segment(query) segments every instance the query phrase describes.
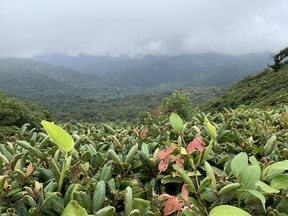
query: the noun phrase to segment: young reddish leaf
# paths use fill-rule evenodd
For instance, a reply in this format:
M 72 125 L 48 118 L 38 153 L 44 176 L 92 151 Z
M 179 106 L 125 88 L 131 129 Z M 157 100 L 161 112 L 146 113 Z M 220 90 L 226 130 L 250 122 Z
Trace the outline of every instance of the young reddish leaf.
M 187 149 L 188 153 L 191 153 L 197 149 L 198 150 L 201 152 L 204 150 L 204 144 L 205 144 L 203 140 L 201 138 L 197 137 L 196 137 L 187 145 Z
M 164 159 L 166 156 L 170 154 L 174 151 L 175 147 L 169 147 L 169 148 L 159 151 L 158 155 L 157 155 L 160 159 Z
M 164 212 L 164 216 L 168 215 L 176 211 L 180 211 L 180 206 L 178 200 L 176 196 L 172 196 L 166 200 L 163 204 L 164 207 L 163 214 Z
M 189 193 L 187 188 L 188 186 L 188 184 L 183 184 L 181 191 L 181 196 L 183 200 L 187 203 L 188 201 L 188 195 Z
M 158 198 L 158 200 L 165 200 L 172 197 L 171 195 L 167 194 L 161 194 Z
M 181 158 L 181 155 L 177 155 L 174 160 L 179 167 L 184 168 L 184 160 L 185 159 Z
M 161 160 L 158 166 L 158 171 L 159 169 L 160 173 L 166 171 L 169 165 L 170 159 L 168 158 L 164 158 L 166 159 Z

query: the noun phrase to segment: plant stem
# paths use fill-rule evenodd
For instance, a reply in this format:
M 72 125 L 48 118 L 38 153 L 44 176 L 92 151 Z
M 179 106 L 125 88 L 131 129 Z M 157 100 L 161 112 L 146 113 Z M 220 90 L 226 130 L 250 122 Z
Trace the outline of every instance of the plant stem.
M 62 165 L 62 168 L 60 178 L 58 183 L 57 192 L 61 192 L 62 187 L 65 174 L 67 167 L 66 163 L 67 161 L 68 156 L 68 152 L 65 152 L 65 157 L 64 161 Z

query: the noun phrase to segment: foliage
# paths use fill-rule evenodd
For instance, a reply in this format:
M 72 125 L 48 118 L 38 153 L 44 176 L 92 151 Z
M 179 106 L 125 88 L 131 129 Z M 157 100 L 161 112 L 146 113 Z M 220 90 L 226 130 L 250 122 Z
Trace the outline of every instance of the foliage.
M 50 118 L 50 114 L 48 112 L 44 111 L 40 111 L 35 105 L 30 103 L 27 101 L 25 102 L 12 98 L 1 92 L 0 93 L 0 140 L 2 140 L 5 136 L 10 135 L 12 135 L 15 130 L 14 127 L 21 127 L 24 123 L 29 122 L 29 124 L 33 127 L 39 125 L 40 120 L 43 119 L 48 119 Z
M 0 145 L 0 203 L 2 215 L 55 215 L 68 214 L 74 209 L 84 214 L 104 215 L 228 215 L 232 212 L 238 215 L 287 215 L 288 161 L 288 107 L 283 107 L 278 110 L 265 111 L 245 107 L 234 110 L 230 109 L 214 115 L 200 113 L 193 115 L 190 121 L 184 121 L 175 113 L 162 119 L 151 119 L 151 123 L 145 125 L 115 124 L 90 124 L 70 123 L 60 126 L 73 138 L 75 145 L 69 152 L 69 159 L 61 157 L 61 150 L 50 138 L 44 131 L 30 130 L 23 126 L 12 141 Z M 66 170 L 61 190 L 56 191 L 61 174 L 60 167 L 69 160 L 70 169 Z M 61 146 L 61 141 L 54 137 L 55 141 Z
M 183 119 L 187 119 L 191 116 L 192 112 L 191 107 L 191 102 L 189 92 L 184 92 L 174 91 L 170 97 L 164 98 L 163 102 L 162 102 L 164 110 L 168 113 L 170 113 L 174 112 L 180 115 Z
M 134 122 L 139 111 L 149 110 L 160 105 L 163 98 L 167 97 L 176 89 L 182 90 L 186 88 L 190 95 L 193 106 L 199 105 L 221 92 L 223 87 L 230 85 L 248 75 L 253 74 L 264 68 L 269 58 L 268 54 L 236 56 L 229 56 L 212 53 L 197 55 L 163 56 L 149 56 L 134 59 L 122 57 L 117 58 L 107 57 L 93 57 L 83 56 L 70 58 L 66 56 L 60 57 L 50 56 L 43 61 L 53 63 L 58 65 L 46 64 L 26 59 L 0 59 L 0 89 L 19 99 L 27 99 L 37 103 L 40 107 L 53 113 L 56 120 L 64 122 L 75 120 L 85 122 L 93 122 L 125 121 Z M 61 64 L 72 68 L 64 68 Z M 87 71 L 84 67 L 92 67 Z
M 275 74 L 272 70 L 266 69 L 260 73 L 254 76 L 249 76 L 232 86 L 226 90 L 221 94 L 205 104 L 200 106 L 202 110 L 217 111 L 221 111 L 224 107 L 228 108 L 230 107 L 235 108 L 241 105 L 246 105 L 250 107 L 266 108 L 269 107 L 277 106 L 288 103 L 288 94 L 287 90 L 288 76 L 288 66 L 285 66 L 276 73 Z

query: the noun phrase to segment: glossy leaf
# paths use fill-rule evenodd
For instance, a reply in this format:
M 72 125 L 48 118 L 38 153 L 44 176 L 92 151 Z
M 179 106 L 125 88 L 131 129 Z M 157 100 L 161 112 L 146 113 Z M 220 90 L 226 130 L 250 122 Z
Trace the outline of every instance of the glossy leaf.
M 62 216 L 88 216 L 88 215 L 85 209 L 79 205 L 76 201 L 72 200 L 71 200 L 67 206 L 65 208 L 61 215 Z
M 266 200 L 263 194 L 256 190 L 242 190 L 244 193 L 244 191 L 249 193 L 258 198 L 258 200 L 259 198 L 261 202 L 264 210 L 266 213 L 265 204 Z
M 206 161 L 205 160 L 205 165 L 207 176 L 209 176 L 211 179 L 212 180 L 210 185 L 209 187 L 213 190 L 215 191 L 217 189 L 217 185 L 216 180 L 213 169 L 212 168 L 208 162 Z
M 183 130 L 184 126 L 183 122 L 181 118 L 178 114 L 174 113 L 173 112 L 170 116 L 170 123 L 173 129 L 179 134 L 181 134 Z
M 264 151 L 265 155 L 266 155 L 270 154 L 273 150 L 274 146 L 274 143 L 277 139 L 276 135 L 272 135 L 274 136 L 271 136 L 267 142 L 264 147 Z
M 262 173 L 261 177 L 265 180 L 269 181 L 271 179 L 278 175 L 283 174 L 285 170 L 288 170 L 288 160 L 284 160 L 284 161 L 277 162 L 270 165 L 263 170 Z
M 227 205 L 221 205 L 214 208 L 209 212 L 209 216 L 241 216 L 252 216 L 249 213 L 239 208 L 233 206 Z
M 255 185 L 259 187 L 266 193 L 279 193 L 280 191 L 272 187 L 261 181 L 257 181 Z
M 208 129 L 211 137 L 212 139 L 216 139 L 217 137 L 217 132 L 215 126 L 212 125 L 209 120 L 205 117 L 204 122 L 204 123 Z
M 261 172 L 258 168 L 258 165 L 250 165 L 252 166 L 248 166 L 239 176 L 239 183 L 243 184 L 244 188 L 247 189 L 256 189 L 256 185 L 255 184 L 259 181 L 260 181 Z
M 72 138 L 65 130 L 58 126 L 50 122 L 43 120 L 41 123 L 45 129 L 48 134 L 60 148 L 66 152 L 70 151 L 74 146 L 74 141 Z
M 232 161 L 231 162 L 231 167 L 232 173 L 236 176 L 241 175 L 242 172 L 246 170 L 245 169 L 248 167 L 248 157 L 246 153 L 240 152 L 242 153 L 240 153 L 234 157 Z
M 279 190 L 281 189 L 288 188 L 288 175 L 280 175 L 275 177 L 271 180 L 270 187 L 271 185 L 271 187 Z

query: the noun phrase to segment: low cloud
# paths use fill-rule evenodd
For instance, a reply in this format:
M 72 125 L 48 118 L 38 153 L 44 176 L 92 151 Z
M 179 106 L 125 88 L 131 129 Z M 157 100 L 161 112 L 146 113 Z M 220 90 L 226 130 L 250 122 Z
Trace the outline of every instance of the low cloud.
M 288 20 L 288 2 L 284 0 L 273 1 L 267 0 L 257 0 L 251 1 L 245 0 L 236 2 L 227 0 L 212 1 L 180 0 L 125 0 L 121 1 L 115 0 L 96 1 L 92 0 L 81 1 L 77 0 L 28 0 L 24 1 L 10 0 L 0 0 L 0 24 L 1 28 L 0 49 L 0 57 L 16 56 L 21 57 L 30 57 L 37 54 L 49 52 L 64 52 L 77 53 L 82 52 L 97 55 L 109 54 L 114 55 L 127 54 L 131 55 L 140 54 L 165 54 L 170 55 L 182 53 L 195 53 L 211 51 L 224 53 L 237 54 L 252 52 L 271 51 L 277 51 L 288 45 L 288 30 L 287 26 Z

